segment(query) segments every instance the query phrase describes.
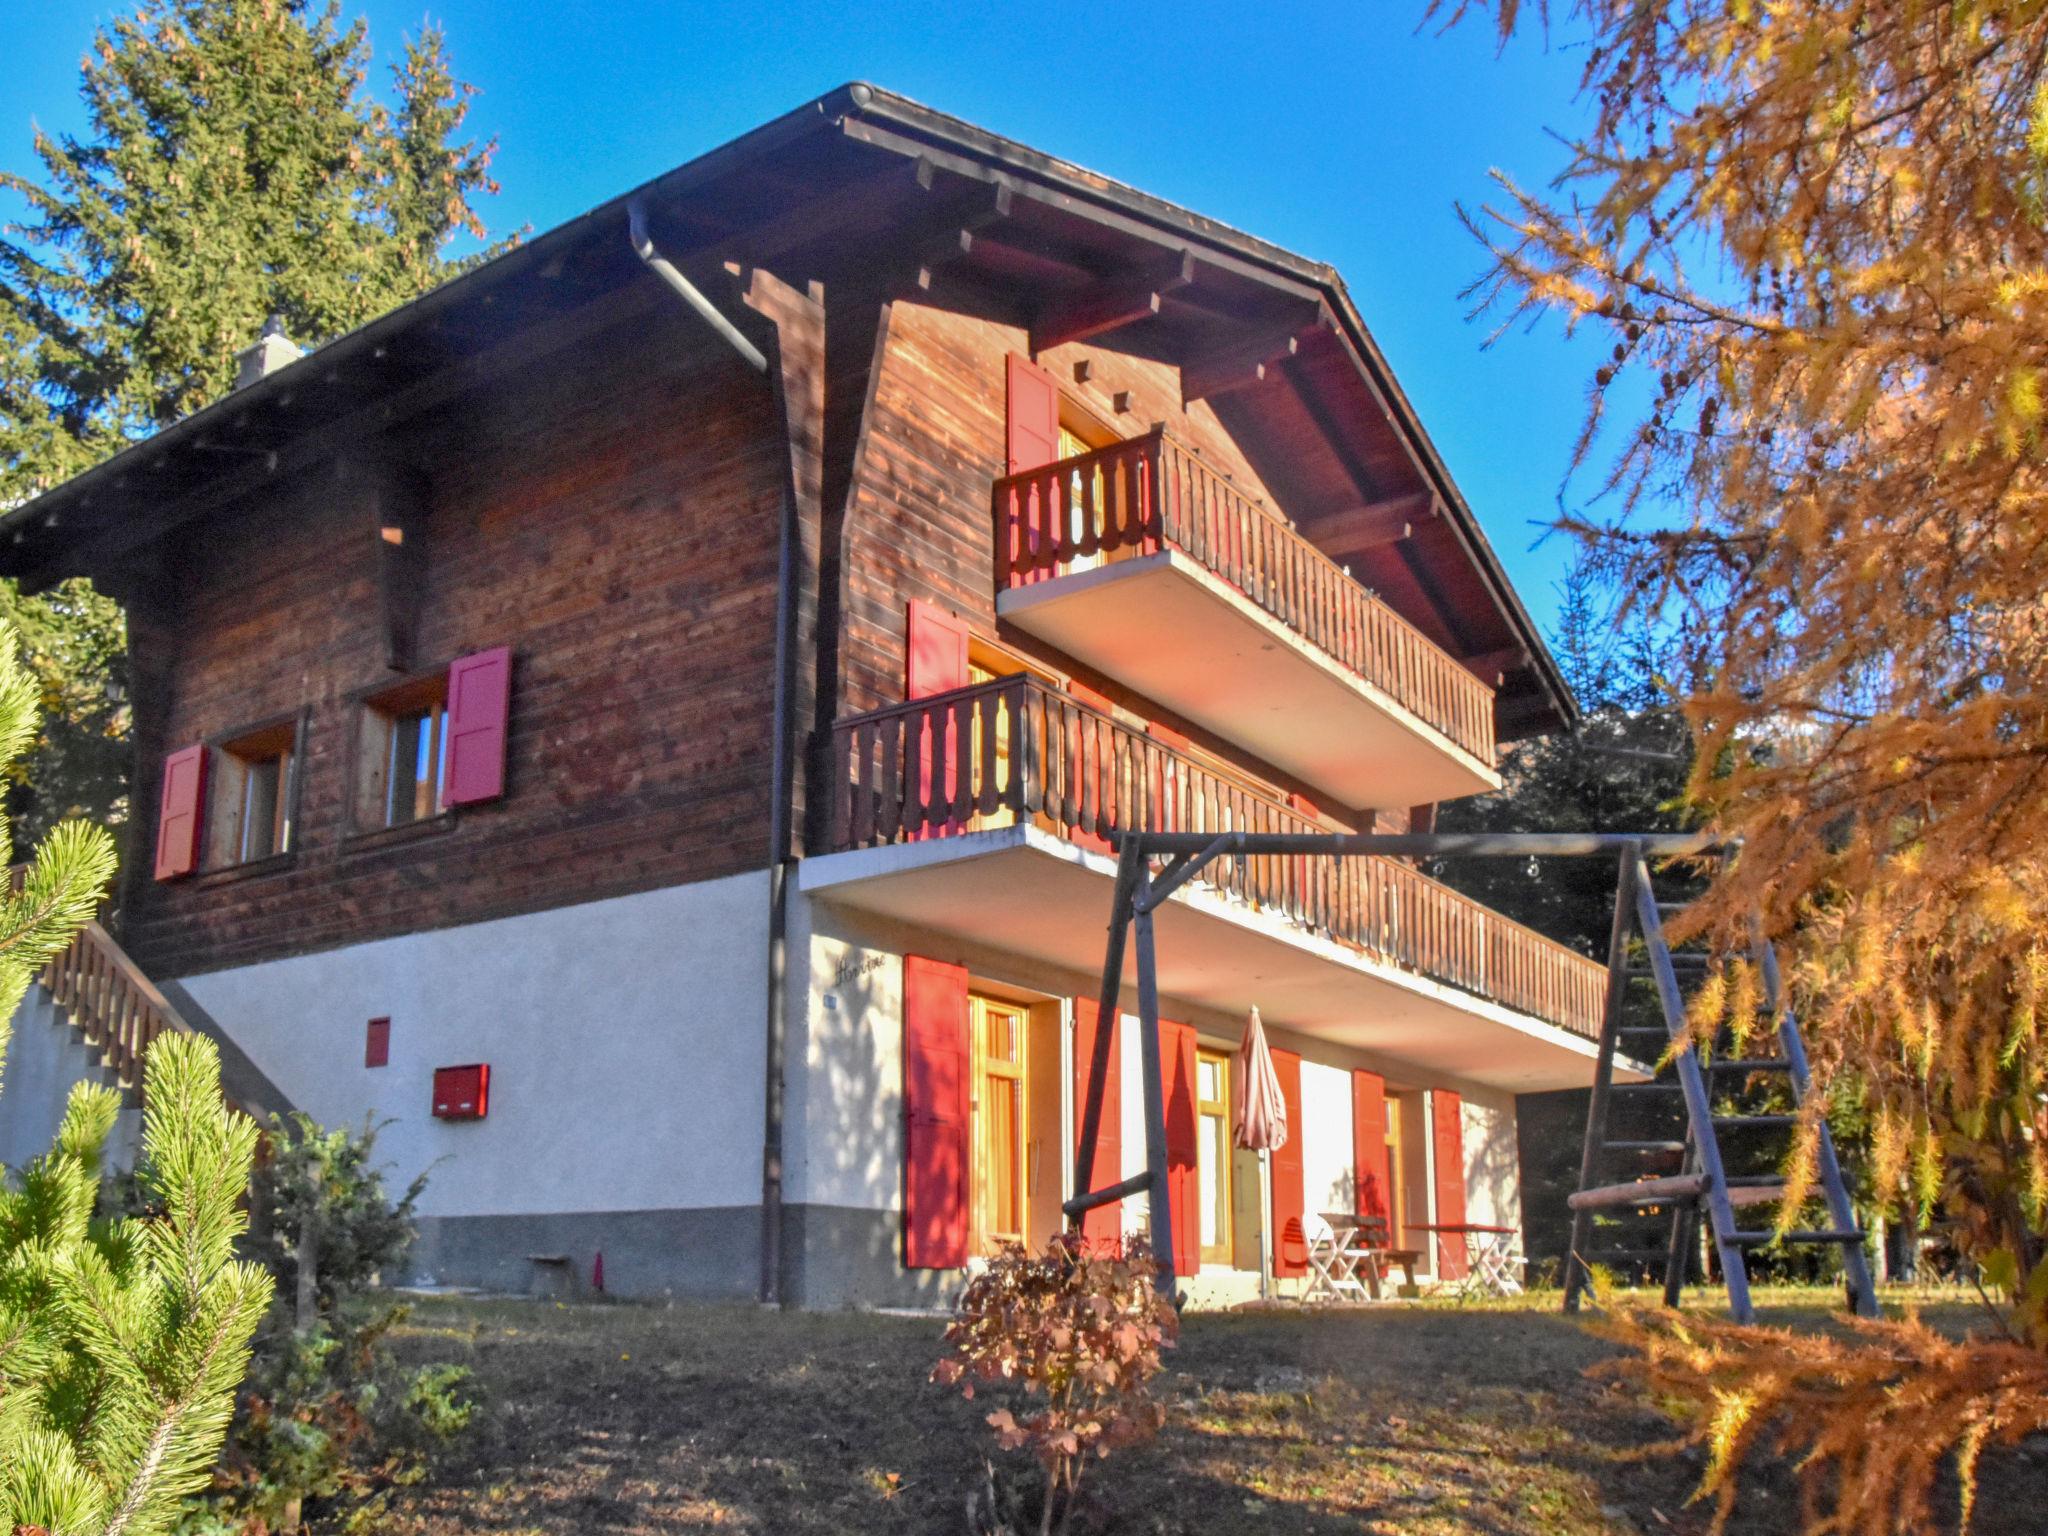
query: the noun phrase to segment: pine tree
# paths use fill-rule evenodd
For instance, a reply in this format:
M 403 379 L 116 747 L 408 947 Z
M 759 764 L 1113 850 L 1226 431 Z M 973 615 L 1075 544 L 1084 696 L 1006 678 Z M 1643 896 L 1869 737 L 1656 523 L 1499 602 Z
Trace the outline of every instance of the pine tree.
M 0 1169 L 0 1530 L 67 1536 L 143 1536 L 168 1529 L 184 1496 L 207 1482 L 271 1287 L 266 1274 L 232 1257 L 257 1136 L 255 1125 L 222 1104 L 217 1055 L 209 1041 L 173 1035 L 153 1044 L 145 1063 L 146 1101 L 140 1184 L 158 1213 L 145 1219 L 95 1221 L 103 1149 L 121 1107 L 117 1089 L 82 1083 L 73 1091 L 54 1148 L 11 1179 Z M 0 1060 L 4 1058 L 13 1013 L 37 969 L 90 919 L 111 877 L 115 855 L 109 834 L 84 822 L 66 822 L 45 837 L 17 890 L 0 896 Z M 11 631 L 0 623 L 0 766 L 16 761 L 36 735 L 37 685 L 18 660 Z M 12 859 L 8 829 L 0 822 L 0 866 Z
M 1517 742 L 1505 753 L 1501 791 L 1445 804 L 1438 812 L 1438 828 L 1448 832 L 1676 831 L 1685 823 L 1681 800 L 1691 760 L 1688 732 L 1676 698 L 1677 642 L 1641 615 L 1621 616 L 1591 561 L 1580 560 L 1564 581 L 1555 648 L 1561 669 L 1580 703 L 1583 718 L 1578 732 Z M 1616 872 L 1607 860 L 1569 859 L 1447 859 L 1434 864 L 1430 873 L 1538 931 L 1605 962 Z
M 364 23 L 342 25 L 338 5 L 294 0 L 151 0 L 96 33 L 80 77 L 90 128 L 83 136 L 35 135 L 39 178 L 0 172 L 0 186 L 26 203 L 28 218 L 0 232 L 0 508 L 13 505 L 219 397 L 231 386 L 236 355 L 274 314 L 298 343 L 319 344 L 433 287 L 462 266 L 443 254 L 456 235 L 485 236 L 474 201 L 496 190 L 488 169 L 496 145 L 460 139 L 473 89 L 454 78 L 440 30 L 427 26 L 390 71 L 389 101 L 368 89 L 370 42 Z M 37 831 L 74 812 L 106 822 L 123 814 L 122 620 L 116 605 L 77 582 L 47 596 L 0 596 L 44 685 L 49 735 L 10 791 L 7 809 Z

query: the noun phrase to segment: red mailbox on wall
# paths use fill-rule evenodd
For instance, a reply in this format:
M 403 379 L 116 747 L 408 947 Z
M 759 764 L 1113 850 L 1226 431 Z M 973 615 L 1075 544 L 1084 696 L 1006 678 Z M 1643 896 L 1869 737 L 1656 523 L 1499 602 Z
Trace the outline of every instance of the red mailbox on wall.
M 436 1068 L 433 1082 L 433 1116 L 446 1119 L 482 1119 L 487 1114 L 490 1070 L 488 1063 Z

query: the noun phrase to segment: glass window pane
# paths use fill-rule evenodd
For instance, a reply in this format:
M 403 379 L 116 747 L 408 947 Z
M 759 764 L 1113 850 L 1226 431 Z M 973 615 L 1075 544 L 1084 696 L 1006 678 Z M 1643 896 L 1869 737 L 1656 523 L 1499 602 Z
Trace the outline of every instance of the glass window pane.
M 282 785 L 282 758 L 274 757 L 247 764 L 245 771 L 240 858 L 244 861 L 263 858 L 280 851 L 277 841 L 277 827 Z
M 386 824 L 397 825 L 417 819 L 420 761 L 424 716 L 417 712 L 393 716 L 391 724 L 391 747 L 388 768 Z
M 1216 1248 L 1222 1240 L 1220 1213 L 1224 1185 L 1223 1171 L 1228 1154 L 1222 1117 L 1204 1114 L 1198 1148 L 1198 1176 L 1200 1193 L 1200 1244 L 1206 1248 Z

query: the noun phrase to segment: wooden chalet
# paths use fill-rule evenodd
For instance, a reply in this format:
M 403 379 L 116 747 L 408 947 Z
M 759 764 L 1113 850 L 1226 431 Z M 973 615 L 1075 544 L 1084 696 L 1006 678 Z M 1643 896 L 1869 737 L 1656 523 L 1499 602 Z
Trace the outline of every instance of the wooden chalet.
M 539 1259 L 633 1294 L 758 1295 L 816 1306 L 932 1298 L 998 1241 L 1043 1239 L 1075 1184 L 1075 1065 L 1105 1026 L 1094 1001 L 1118 830 L 1426 828 L 1438 802 L 1495 788 L 1501 743 L 1572 724 L 1574 702 L 1435 448 L 1332 269 L 875 87 L 855 83 L 794 110 L 304 356 L 266 337 L 232 394 L 0 518 L 0 570 L 33 588 L 82 574 L 127 606 L 133 655 L 134 807 L 117 905 L 25 1003 L 7 1097 L 105 1061 L 132 1077 L 156 1032 L 189 1026 L 220 1038 L 245 1098 L 341 1124 L 376 1118 L 401 1177 L 429 1167 L 418 1277 L 524 1290 Z M 1325 1209 L 1374 1209 L 1400 1230 L 1467 1219 L 1516 1223 L 1515 1095 L 1590 1082 L 1605 972 L 1400 862 L 1287 858 L 1225 862 L 1158 917 L 1180 1263 L 1198 1299 L 1247 1295 L 1268 1245 L 1287 1284 L 1300 1267 L 1280 1237 Z M 1267 1170 L 1230 1144 L 1232 1052 L 1251 1006 L 1268 1021 L 1294 1133 Z M 1119 1093 L 1135 1151 L 1141 1069 L 1125 1037 Z M 1090 1218 L 1102 1233 L 1143 1227 L 1138 1197 Z M 1440 1272 L 1458 1268 L 1456 1245 L 1417 1241 Z

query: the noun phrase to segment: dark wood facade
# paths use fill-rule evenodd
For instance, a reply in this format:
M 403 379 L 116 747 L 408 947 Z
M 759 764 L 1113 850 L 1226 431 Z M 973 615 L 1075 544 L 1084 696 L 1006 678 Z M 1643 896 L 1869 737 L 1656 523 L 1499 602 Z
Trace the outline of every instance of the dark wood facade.
M 125 944 L 148 971 L 165 976 L 732 873 L 766 865 L 779 523 L 786 479 L 770 389 L 660 292 L 640 289 L 608 302 L 616 315 L 569 352 L 508 364 L 484 389 L 201 522 L 165 548 L 129 603 L 136 682 L 135 832 L 122 913 Z M 510 645 L 514 661 L 505 797 L 408 827 L 354 832 L 347 802 L 360 695 L 401 675 L 388 666 L 378 518 L 363 504 L 361 463 L 402 462 L 422 483 L 415 665 L 425 671 L 482 646 Z M 293 851 L 284 857 L 161 883 L 147 877 L 160 765 L 167 750 L 286 714 L 302 717 Z

